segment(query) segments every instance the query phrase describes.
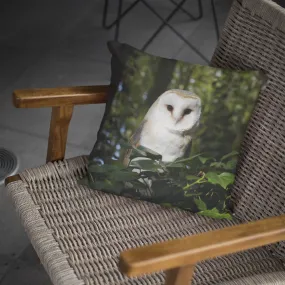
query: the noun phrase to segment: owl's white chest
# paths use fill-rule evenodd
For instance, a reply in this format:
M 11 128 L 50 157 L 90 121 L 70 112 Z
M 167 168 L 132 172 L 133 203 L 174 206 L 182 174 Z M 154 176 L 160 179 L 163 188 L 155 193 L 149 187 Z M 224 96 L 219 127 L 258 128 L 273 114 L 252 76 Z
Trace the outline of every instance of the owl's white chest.
M 162 161 L 166 162 L 170 162 L 175 160 L 184 156 L 186 150 L 191 140 L 191 136 L 185 136 L 181 134 L 177 133 L 170 132 L 167 128 L 158 124 L 152 124 L 151 126 L 147 126 L 142 132 L 140 140 L 140 144 L 162 155 Z

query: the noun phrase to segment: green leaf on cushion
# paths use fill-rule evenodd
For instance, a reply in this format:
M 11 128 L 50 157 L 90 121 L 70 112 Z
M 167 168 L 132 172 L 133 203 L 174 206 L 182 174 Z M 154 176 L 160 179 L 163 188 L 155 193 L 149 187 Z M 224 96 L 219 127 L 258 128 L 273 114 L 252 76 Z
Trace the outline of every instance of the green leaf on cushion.
M 205 202 L 204 202 L 200 199 L 194 199 L 194 201 L 200 211 L 205 211 L 207 210 L 207 206 L 206 206 Z
M 146 151 L 145 153 L 144 151 L 134 147 L 132 147 L 132 152 L 130 158 L 131 159 L 139 157 L 147 157 Z
M 206 173 L 205 177 L 207 178 L 210 183 L 215 184 L 219 184 L 220 181 L 219 176 L 217 173 L 213 172 L 209 172 L 207 173 Z
M 167 168 L 183 168 L 186 166 L 184 164 L 180 163 L 174 163 L 172 164 L 166 165 Z
M 221 161 L 222 161 L 228 158 L 234 156 L 236 156 L 240 153 L 236 151 L 232 151 L 232 152 L 228 154 L 223 156 L 221 159 Z
M 187 175 L 186 178 L 188 180 L 196 180 L 200 178 L 197 176 L 191 175 Z
M 225 189 L 230 185 L 234 183 L 235 177 L 235 175 L 231 173 L 226 172 L 219 174 L 220 181 L 220 185 Z
M 184 193 L 184 196 L 187 197 L 199 196 L 202 195 L 202 192 L 197 192 L 199 193 Z
M 139 157 L 143 157 L 157 160 L 161 160 L 163 156 L 158 153 L 154 152 L 154 151 L 143 146 L 135 147 L 133 146 L 129 147 L 133 150 L 130 157 L 131 159 Z
M 224 168 L 228 170 L 231 169 L 235 169 L 237 162 L 238 161 L 233 159 L 229 161 L 228 161 L 225 166 Z
M 139 179 L 139 174 L 134 172 L 120 171 L 117 171 L 110 173 L 109 178 L 110 180 L 126 182 L 126 181 L 130 181 L 134 180 Z
M 183 159 L 179 159 L 173 162 L 167 163 L 167 165 L 166 163 L 167 167 L 173 164 L 179 163 L 183 163 L 188 162 L 194 159 L 195 158 L 200 156 L 202 154 L 199 154 L 195 155 L 191 157 Z
M 158 164 L 151 160 L 140 159 L 142 160 L 138 160 L 132 161 L 130 166 L 134 167 L 134 166 L 139 168 L 139 169 L 151 171 L 155 172 L 162 168 L 158 165 Z
M 199 160 L 200 160 L 202 164 L 206 164 L 205 163 L 210 160 L 214 160 L 214 158 L 209 157 L 205 157 L 199 156 Z
M 201 215 L 213 218 L 222 219 L 227 219 L 232 220 L 232 216 L 228 213 L 220 213 L 217 208 L 214 208 L 210 210 L 203 210 L 197 213 L 200 215 Z
M 214 162 L 210 164 L 210 167 L 221 168 L 225 168 L 225 164 L 221 162 Z
M 205 175 L 209 182 L 213 184 L 217 184 L 224 188 L 225 189 L 231 184 L 233 184 L 235 177 L 235 175 L 231 173 L 226 172 L 219 174 L 218 174 L 214 172 L 209 172 Z
M 140 146 L 135 149 L 143 152 L 144 152 L 146 157 L 153 159 L 159 160 L 162 159 L 162 155 L 150 149 L 143 146 Z

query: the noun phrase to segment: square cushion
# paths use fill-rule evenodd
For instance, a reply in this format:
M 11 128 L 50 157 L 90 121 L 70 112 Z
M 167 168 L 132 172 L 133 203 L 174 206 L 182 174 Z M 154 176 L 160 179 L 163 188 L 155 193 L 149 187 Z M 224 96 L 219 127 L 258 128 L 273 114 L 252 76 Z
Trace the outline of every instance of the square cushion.
M 83 183 L 94 189 L 118 195 L 140 199 L 172 207 L 177 207 L 215 218 L 231 218 L 230 209 L 230 191 L 235 179 L 235 172 L 240 146 L 249 120 L 265 78 L 260 71 L 236 71 L 192 64 L 150 55 L 125 44 L 110 42 L 109 47 L 112 54 L 112 63 L 111 94 L 95 145 L 89 158 L 88 174 Z

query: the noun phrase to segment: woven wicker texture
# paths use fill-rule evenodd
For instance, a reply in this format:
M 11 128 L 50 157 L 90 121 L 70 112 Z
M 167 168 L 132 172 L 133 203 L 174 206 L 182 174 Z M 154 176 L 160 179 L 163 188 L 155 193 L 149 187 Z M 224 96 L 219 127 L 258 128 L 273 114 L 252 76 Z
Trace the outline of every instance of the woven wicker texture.
M 266 89 L 261 92 L 259 101 L 251 120 L 243 145 L 243 152 L 240 162 L 233 194 L 235 206 L 234 210 L 237 217 L 244 221 L 254 220 L 270 216 L 276 216 L 285 213 L 285 95 L 285 10 L 270 0 L 235 0 L 225 26 L 221 39 L 212 60 L 212 65 L 237 69 L 259 69 L 266 72 L 269 80 Z M 271 247 L 278 256 L 285 259 L 285 243 L 281 242 Z
M 285 282 L 285 272 L 283 271 L 284 272 L 265 273 L 267 274 L 256 275 L 251 277 L 241 278 L 237 280 L 231 281 L 226 282 L 219 285 L 283 285 Z
M 120 273 L 117 266 L 119 253 L 126 249 L 215 229 L 236 224 L 238 221 L 217 220 L 196 215 L 177 209 L 164 208 L 158 205 L 150 203 L 107 194 L 78 185 L 77 179 L 86 173 L 87 157 L 78 157 L 61 162 L 48 164 L 34 169 L 27 170 L 20 174 L 22 180 L 8 184 L 8 189 L 14 203 L 29 237 L 32 243 L 54 284 L 99 284 L 105 285 L 132 284 L 163 284 L 165 274 L 159 273 L 133 279 L 127 278 Z M 257 248 L 249 251 L 207 261 L 197 265 L 193 284 L 214 284 L 247 276 L 284 270 L 282 262 L 272 256 L 270 252 L 264 248 Z

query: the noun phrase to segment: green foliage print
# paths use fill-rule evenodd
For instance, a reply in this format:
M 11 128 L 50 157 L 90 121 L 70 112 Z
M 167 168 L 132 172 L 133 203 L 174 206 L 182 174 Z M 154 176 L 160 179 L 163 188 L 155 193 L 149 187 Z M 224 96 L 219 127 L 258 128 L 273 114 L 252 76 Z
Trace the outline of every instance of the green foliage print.
M 100 165 L 92 160 L 89 165 L 89 181 L 83 180 L 81 183 L 91 185 L 95 189 L 100 189 L 107 192 L 134 198 L 146 200 L 166 206 L 177 207 L 186 209 L 197 212 L 201 215 L 217 218 L 224 218 L 231 219 L 231 215 L 228 211 L 228 204 L 230 196 L 230 189 L 234 182 L 235 177 L 234 172 L 237 161 L 238 152 L 232 152 L 223 156 L 219 160 L 202 154 L 198 154 L 184 159 L 180 159 L 170 163 L 165 163 L 161 161 L 161 155 L 141 146 L 136 148 L 124 142 L 123 148 L 128 149 L 132 149 L 132 153 L 129 164 L 125 166 L 118 161 L 114 161 L 110 164 Z
M 256 101 L 261 87 L 264 82 L 263 76 L 257 71 L 235 71 L 190 64 L 179 61 L 165 59 L 149 55 L 135 50 L 126 63 L 110 109 L 104 118 L 104 123 L 98 134 L 96 143 L 90 155 L 88 169 L 88 175 L 80 182 L 92 188 L 114 194 L 145 200 L 167 206 L 181 208 L 210 217 L 231 219 L 231 191 L 235 178 L 235 171 L 241 144 Z M 181 158 L 171 162 L 163 162 L 160 154 L 144 147 L 130 142 L 132 136 L 141 125 L 146 114 L 152 105 L 162 93 L 171 89 L 177 89 L 191 91 L 201 99 L 201 114 L 199 127 L 192 138 L 190 151 Z M 121 161 L 126 153 L 131 151 L 131 156 L 127 165 Z

